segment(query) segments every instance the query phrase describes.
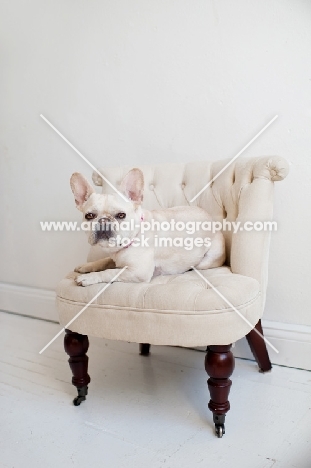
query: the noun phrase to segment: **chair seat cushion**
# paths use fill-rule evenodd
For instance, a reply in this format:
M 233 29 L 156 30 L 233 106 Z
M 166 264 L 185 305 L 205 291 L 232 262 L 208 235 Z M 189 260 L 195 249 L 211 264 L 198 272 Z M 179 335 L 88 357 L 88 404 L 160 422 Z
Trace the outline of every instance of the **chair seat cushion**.
M 81 334 L 131 342 L 139 342 L 162 345 L 196 346 L 229 344 L 246 335 L 255 325 L 261 317 L 260 294 L 259 282 L 252 278 L 232 273 L 228 267 L 199 271 L 237 310 L 239 314 L 233 309 L 193 270 L 180 275 L 157 276 L 148 283 L 128 283 L 116 282 L 110 285 L 68 328 Z M 71 273 L 57 285 L 57 305 L 61 324 L 65 326 L 103 287 L 103 283 L 85 287 L 77 286 L 74 280 L 75 273 Z M 241 314 L 250 324 L 246 323 Z

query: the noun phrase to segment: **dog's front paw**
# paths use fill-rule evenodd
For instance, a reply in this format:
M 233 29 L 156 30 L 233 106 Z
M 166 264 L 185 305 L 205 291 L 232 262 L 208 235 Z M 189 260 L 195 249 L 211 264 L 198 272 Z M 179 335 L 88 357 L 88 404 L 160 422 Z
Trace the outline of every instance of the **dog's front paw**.
M 78 265 L 74 270 L 75 272 L 82 273 L 88 273 L 93 271 L 92 268 L 91 263 L 83 263 L 85 264 Z
M 96 273 L 89 273 L 87 274 L 83 274 L 76 277 L 75 280 L 78 286 L 88 286 L 90 285 L 99 283 L 100 281 L 99 275 Z

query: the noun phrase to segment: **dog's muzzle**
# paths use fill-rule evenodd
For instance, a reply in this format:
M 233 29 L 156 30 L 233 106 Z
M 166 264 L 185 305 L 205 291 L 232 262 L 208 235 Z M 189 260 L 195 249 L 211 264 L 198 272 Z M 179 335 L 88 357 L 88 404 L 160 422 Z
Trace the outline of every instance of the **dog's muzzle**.
M 95 231 L 95 239 L 97 243 L 100 240 L 110 240 L 108 239 L 114 236 L 113 225 L 110 219 L 105 217 L 101 217 L 103 218 L 99 218 L 97 224 L 96 222 Z

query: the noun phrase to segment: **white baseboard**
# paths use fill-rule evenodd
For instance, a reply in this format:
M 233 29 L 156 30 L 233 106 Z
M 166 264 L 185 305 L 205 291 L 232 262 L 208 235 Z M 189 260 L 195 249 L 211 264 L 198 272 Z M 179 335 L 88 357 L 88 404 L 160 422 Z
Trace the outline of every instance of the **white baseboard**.
M 281 365 L 309 370 L 311 370 L 311 326 L 293 324 L 264 320 L 262 320 L 262 323 L 264 335 L 279 352 L 277 353 L 267 345 L 268 352 L 272 363 Z M 247 342 L 245 338 L 235 343 L 233 351 L 235 356 L 250 359 L 254 359 Z
M 46 320 L 58 321 L 58 316 L 55 301 L 56 296 L 55 292 L 43 289 L 39 289 L 35 288 L 4 283 L 0 283 L 0 309 L 8 312 L 20 314 Z
M 292 367 L 311 370 L 311 326 L 292 324 L 263 320 L 262 323 L 265 337 L 272 343 L 279 352 L 278 354 L 268 346 L 268 350 L 270 357 L 272 363 Z M 46 320 L 50 320 L 58 322 L 58 316 L 55 303 L 55 292 L 47 290 L 9 284 L 4 283 L 0 283 L 0 309 L 6 311 L 20 314 Z M 235 356 L 250 359 L 254 359 L 247 342 L 245 338 L 236 342 L 233 351 Z
M 280 365 L 302 369 L 311 371 L 311 326 L 302 325 L 272 321 L 262 320 L 263 333 L 266 339 L 277 349 L 278 353 L 267 344 L 268 353 L 272 364 Z M 233 344 L 232 350 L 235 357 L 253 360 L 255 359 L 250 349 L 246 337 Z M 204 347 L 198 347 L 197 349 L 206 351 Z

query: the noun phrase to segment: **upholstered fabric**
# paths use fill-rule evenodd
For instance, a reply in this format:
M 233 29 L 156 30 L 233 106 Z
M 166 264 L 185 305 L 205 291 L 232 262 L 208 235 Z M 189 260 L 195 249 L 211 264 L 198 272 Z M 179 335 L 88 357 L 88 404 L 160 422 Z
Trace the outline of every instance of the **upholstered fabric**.
M 248 324 L 193 270 L 180 275 L 157 276 L 148 283 L 113 283 L 70 326 L 71 330 L 94 336 L 103 336 L 110 339 L 140 342 L 147 342 L 151 344 L 166 345 L 196 346 L 210 344 L 229 344 L 247 334 L 259 320 L 261 311 L 259 283 L 254 279 L 232 273 L 228 267 L 221 267 L 200 272 L 253 326 Z M 64 279 L 57 287 L 58 305 L 62 325 L 66 325 L 96 294 L 103 285 L 94 285 L 83 288 L 76 285 L 73 278 L 74 274 L 70 274 L 68 278 Z
M 251 327 L 233 310 L 194 272 L 188 272 L 181 275 L 155 277 L 150 283 L 113 283 L 69 328 L 80 333 L 127 341 L 188 346 L 211 344 L 228 344 L 237 340 L 250 331 Z M 191 199 L 228 164 L 229 160 L 212 162 L 195 162 L 184 164 L 166 164 L 150 166 L 140 166 L 145 177 L 144 208 L 153 209 L 184 205 L 197 205 L 207 210 L 215 221 L 226 219 L 230 221 L 268 221 L 272 219 L 273 205 L 273 182 L 284 178 L 288 172 L 288 163 L 283 158 L 272 156 L 248 159 L 240 158 L 223 171 L 202 194 L 191 203 Z M 208 279 L 240 312 L 254 326 L 262 315 L 264 307 L 267 283 L 270 232 L 242 231 L 233 234 L 229 231 L 224 232 L 226 240 L 227 266 L 202 272 Z M 71 275 L 60 282 L 57 289 L 57 301 L 61 324 L 66 325 L 104 285 L 98 284 L 84 288 L 76 285 Z M 106 179 L 118 187 L 123 177 L 133 166 L 99 169 Z M 104 193 L 114 193 L 111 187 L 95 171 L 92 178 L 95 184 L 101 186 Z M 91 249 L 88 260 L 95 260 L 103 256 L 102 251 L 96 247 Z
M 272 219 L 273 211 L 273 182 L 284 179 L 288 173 L 289 167 L 287 162 L 284 158 L 276 156 L 265 156 L 256 158 L 239 158 L 222 172 L 202 194 L 191 203 L 190 200 L 221 171 L 226 167 L 230 160 L 211 161 L 139 166 L 143 172 L 145 181 L 144 201 L 143 206 L 147 209 L 156 209 L 184 205 L 196 205 L 206 209 L 215 221 L 226 219 L 230 221 L 268 221 Z M 264 308 L 267 284 L 270 232 L 266 231 L 240 231 L 234 235 L 229 231 L 225 231 L 227 260 L 226 264 L 230 266 L 233 272 L 252 277 L 258 280 L 261 286 L 262 309 Z M 99 171 L 113 184 L 118 187 L 125 174 L 130 170 L 133 166 L 125 166 L 114 168 L 103 168 Z M 98 173 L 93 172 L 93 180 L 96 185 L 102 186 L 103 193 L 115 193 L 112 189 Z M 88 257 L 90 261 L 101 257 L 101 252 L 96 248 L 92 248 Z

